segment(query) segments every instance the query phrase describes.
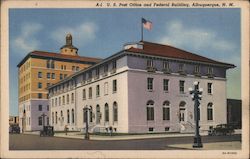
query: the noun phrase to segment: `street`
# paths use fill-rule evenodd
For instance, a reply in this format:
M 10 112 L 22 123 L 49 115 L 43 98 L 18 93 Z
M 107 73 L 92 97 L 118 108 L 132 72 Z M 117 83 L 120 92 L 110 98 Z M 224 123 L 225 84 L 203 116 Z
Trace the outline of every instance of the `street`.
M 193 137 L 189 136 L 185 137 L 169 137 L 163 138 L 145 139 L 123 140 L 104 141 L 96 140 L 89 140 L 89 141 L 81 139 L 64 138 L 58 137 L 41 137 L 37 135 L 19 134 L 10 134 L 9 145 L 9 150 L 169 150 L 184 149 L 182 148 L 174 148 L 167 145 L 184 144 L 193 144 Z M 236 141 L 241 142 L 241 135 L 233 135 L 231 136 L 202 136 L 202 141 L 205 146 L 206 143 L 225 142 Z

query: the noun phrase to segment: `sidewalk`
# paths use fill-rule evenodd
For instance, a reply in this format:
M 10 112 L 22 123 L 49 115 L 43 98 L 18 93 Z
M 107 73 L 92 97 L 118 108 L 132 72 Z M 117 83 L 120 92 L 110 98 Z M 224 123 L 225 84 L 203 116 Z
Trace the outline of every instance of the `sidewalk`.
M 165 134 L 148 134 L 130 135 L 121 135 L 113 136 L 95 135 L 90 135 L 90 139 L 93 140 L 128 140 L 141 139 L 158 138 L 175 137 L 181 137 L 194 136 L 194 134 L 192 133 L 167 133 Z M 67 135 L 65 133 L 61 132 L 59 133 L 55 133 L 55 137 L 71 138 L 80 139 L 84 139 L 84 134 L 81 132 L 68 132 Z M 36 132 L 25 132 L 25 134 L 29 134 L 38 135 L 40 134 L 39 131 L 34 131 Z M 202 136 L 206 136 L 207 134 L 207 132 L 201 132 L 200 135 Z M 241 131 L 236 131 L 235 134 L 241 134 Z
M 157 138 L 174 137 L 178 137 L 193 136 L 193 134 L 187 134 L 175 133 L 172 133 L 168 134 L 152 134 L 134 135 L 130 135 L 112 136 L 94 135 L 90 135 L 90 139 L 93 140 L 129 140 L 140 139 Z M 65 133 L 57 133 L 56 132 L 55 137 L 74 138 L 79 139 L 84 139 L 84 134 L 77 132 L 79 133 L 68 133 L 66 136 Z M 205 134 L 201 134 L 201 136 L 207 135 L 207 133 Z

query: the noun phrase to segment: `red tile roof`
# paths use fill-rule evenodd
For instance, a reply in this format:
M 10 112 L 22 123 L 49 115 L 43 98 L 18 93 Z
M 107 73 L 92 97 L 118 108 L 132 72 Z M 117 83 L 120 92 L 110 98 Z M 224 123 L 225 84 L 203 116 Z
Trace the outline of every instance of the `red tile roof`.
M 235 67 L 234 65 L 217 61 L 192 53 L 167 45 L 160 44 L 149 42 L 144 41 L 140 43 L 144 44 L 143 45 L 143 49 L 135 48 L 133 48 L 133 47 L 126 50 L 127 51 L 135 53 L 140 53 L 150 55 L 166 57 L 173 58 L 181 59 L 186 60 L 197 61 L 209 63 L 214 64 L 218 64 L 225 65 L 228 67 Z
M 68 60 L 78 62 L 79 62 L 96 63 L 101 61 L 103 59 L 97 58 L 87 57 L 76 55 L 77 56 L 71 55 L 67 55 L 59 53 L 48 52 L 42 51 L 33 51 L 31 52 L 17 65 L 18 67 L 22 65 L 29 57 L 35 57 L 52 58 L 64 60 Z

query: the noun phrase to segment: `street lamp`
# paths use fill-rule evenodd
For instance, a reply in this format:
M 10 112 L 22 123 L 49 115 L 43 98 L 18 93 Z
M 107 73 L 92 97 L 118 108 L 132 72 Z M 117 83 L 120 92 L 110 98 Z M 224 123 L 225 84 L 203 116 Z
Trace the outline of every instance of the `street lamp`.
M 195 81 L 194 84 L 194 90 L 193 88 L 189 88 L 189 92 L 191 95 L 192 99 L 194 102 L 194 119 L 196 124 L 195 129 L 195 134 L 194 139 L 193 148 L 201 148 L 203 147 L 200 134 L 199 133 L 199 113 L 198 108 L 200 104 L 199 100 L 201 100 L 202 94 L 203 89 L 201 87 L 199 90 L 199 82 Z
M 88 127 L 88 111 L 92 111 L 92 109 L 87 106 L 86 106 L 82 109 L 84 110 L 84 114 L 86 121 L 86 126 L 85 139 L 88 140 L 89 140 L 89 136 Z

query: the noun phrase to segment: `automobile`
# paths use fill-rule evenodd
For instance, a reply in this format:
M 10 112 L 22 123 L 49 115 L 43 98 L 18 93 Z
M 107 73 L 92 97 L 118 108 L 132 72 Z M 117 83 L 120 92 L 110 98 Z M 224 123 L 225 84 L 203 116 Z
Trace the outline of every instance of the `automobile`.
M 9 133 L 15 133 L 20 134 L 20 127 L 17 125 L 10 125 L 9 128 Z
M 40 131 L 40 136 L 54 136 L 54 131 L 53 126 L 45 126 L 44 125 L 43 130 Z
M 232 135 L 234 133 L 234 129 L 231 125 L 227 124 L 220 124 L 216 126 L 217 127 L 212 128 L 208 131 L 208 135 L 212 136 L 219 135 Z

